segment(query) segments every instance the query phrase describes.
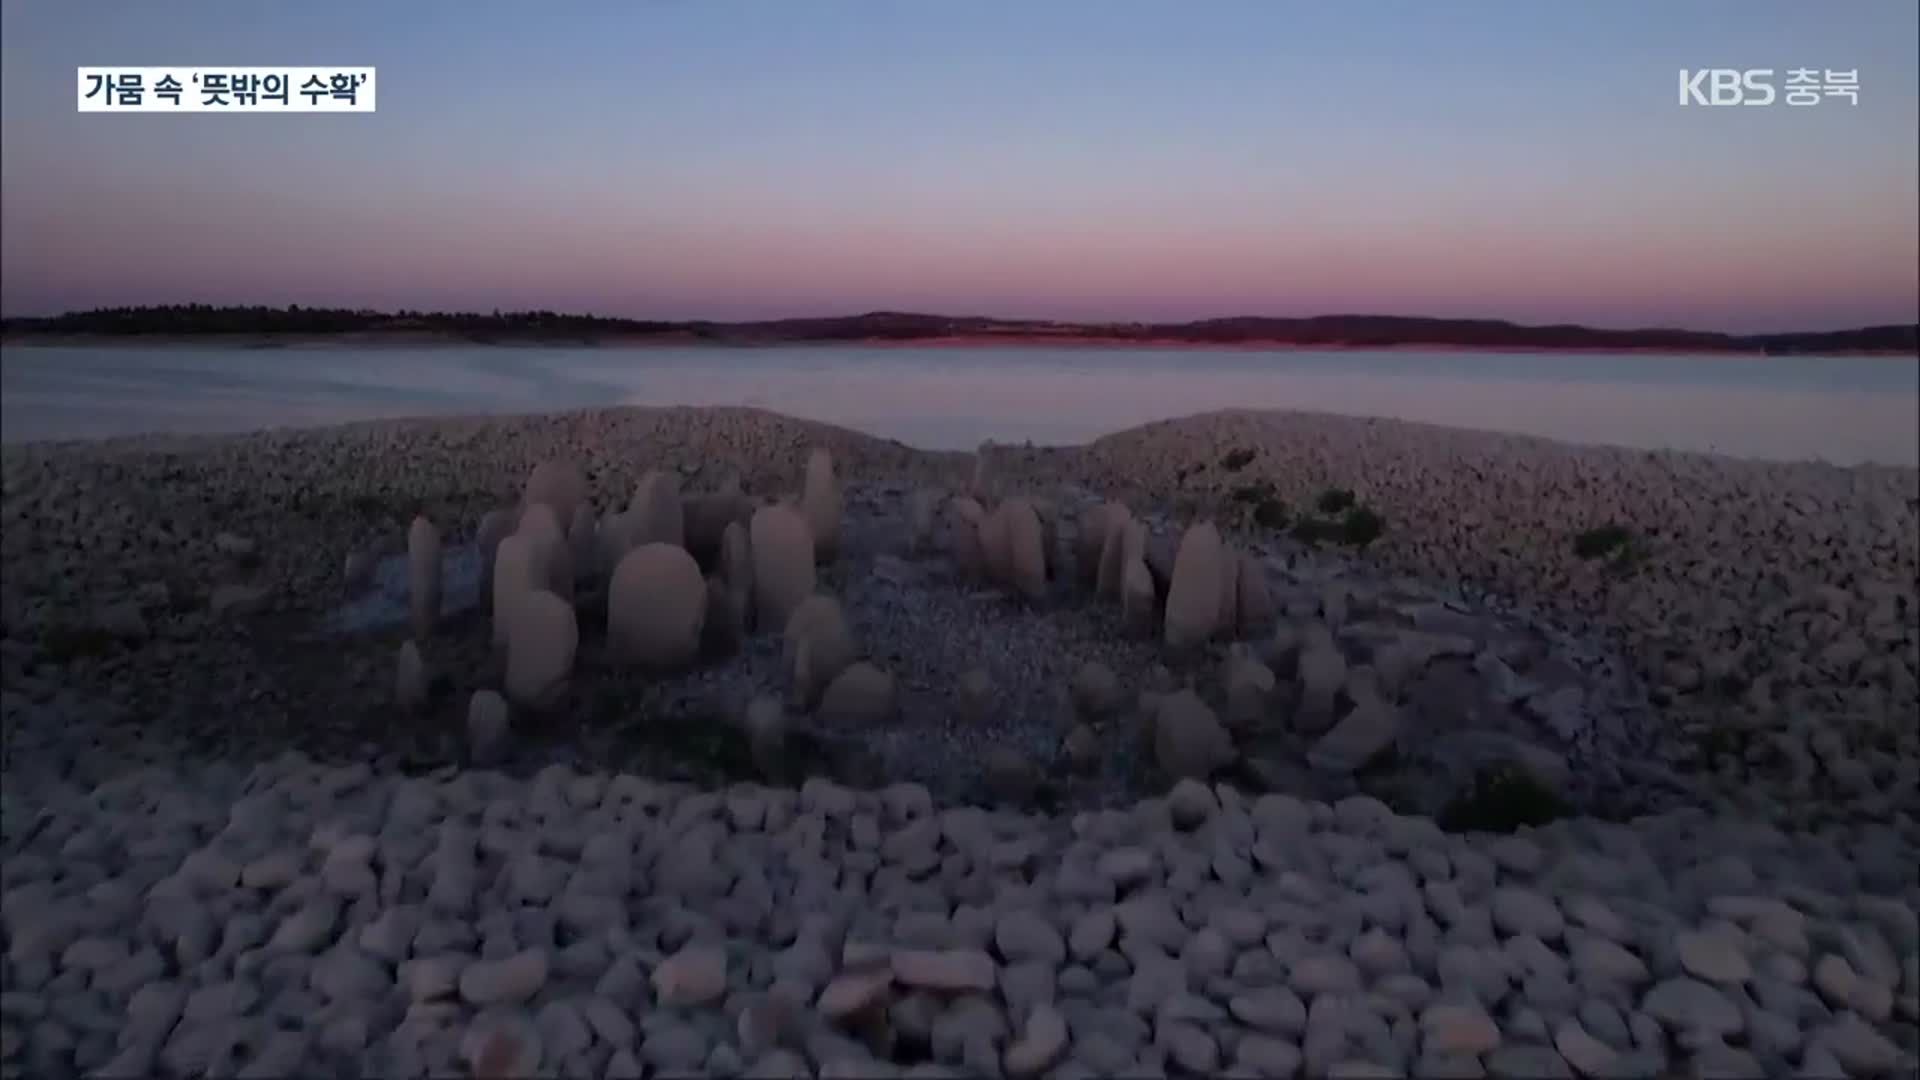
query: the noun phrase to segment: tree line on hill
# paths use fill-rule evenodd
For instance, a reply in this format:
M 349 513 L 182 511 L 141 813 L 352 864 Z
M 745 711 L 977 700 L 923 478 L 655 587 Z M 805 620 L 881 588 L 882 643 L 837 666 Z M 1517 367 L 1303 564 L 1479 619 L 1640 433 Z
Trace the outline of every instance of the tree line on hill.
M 1073 340 L 1368 347 L 1415 345 L 1509 348 L 1659 349 L 1801 353 L 1859 351 L 1920 353 L 1920 325 L 1897 324 L 1827 332 L 1739 335 L 1663 328 L 1619 330 L 1570 325 L 1522 325 L 1500 320 L 1343 315 L 1302 318 L 1233 317 L 1174 323 L 1080 323 L 880 312 L 852 316 L 733 322 L 644 320 L 547 311 L 437 312 L 302 307 L 195 305 L 108 307 L 53 316 L 0 319 L 0 334 L 7 337 L 266 336 L 313 336 L 357 334 L 452 336 L 469 340 L 579 340 L 667 336 L 735 344 L 884 340 L 1032 338 Z

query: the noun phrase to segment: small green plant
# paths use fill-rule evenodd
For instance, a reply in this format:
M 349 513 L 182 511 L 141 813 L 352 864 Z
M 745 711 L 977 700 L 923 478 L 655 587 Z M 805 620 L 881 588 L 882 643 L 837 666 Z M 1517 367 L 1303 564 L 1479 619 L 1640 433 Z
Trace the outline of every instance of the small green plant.
M 1369 508 L 1362 506 L 1349 510 L 1341 523 L 1340 531 L 1342 542 L 1353 546 L 1364 547 L 1379 537 L 1384 529 L 1384 518 Z
M 1237 472 L 1253 461 L 1256 456 L 1256 451 L 1248 448 L 1242 448 L 1230 452 L 1223 457 L 1220 464 L 1223 469 L 1230 472 Z
M 1334 488 L 1324 491 L 1317 500 L 1317 507 L 1323 514 L 1338 514 L 1356 504 L 1355 494 L 1351 490 Z
M 1504 763 L 1479 769 L 1469 789 L 1456 796 L 1442 811 L 1437 820 L 1442 829 L 1452 832 L 1470 831 L 1511 832 L 1523 826 L 1543 825 L 1568 813 L 1569 808 L 1561 797 L 1525 771 L 1511 764 Z
M 1285 527 L 1288 517 L 1286 505 L 1278 499 L 1268 498 L 1257 503 L 1253 513 L 1255 523 L 1265 528 L 1278 529 Z
M 1611 523 L 1603 526 L 1586 530 L 1574 538 L 1574 551 L 1579 558 L 1589 560 L 1600 558 L 1629 548 L 1632 537 L 1630 531 L 1623 526 Z

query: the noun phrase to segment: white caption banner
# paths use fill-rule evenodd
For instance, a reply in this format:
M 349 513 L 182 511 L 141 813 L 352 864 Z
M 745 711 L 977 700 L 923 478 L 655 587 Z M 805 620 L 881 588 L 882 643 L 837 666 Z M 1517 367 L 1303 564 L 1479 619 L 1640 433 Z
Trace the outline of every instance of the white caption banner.
M 195 66 L 189 67 L 79 67 L 77 84 L 79 112 L 212 113 L 256 113 L 375 112 L 377 86 L 374 67 L 330 67 Z

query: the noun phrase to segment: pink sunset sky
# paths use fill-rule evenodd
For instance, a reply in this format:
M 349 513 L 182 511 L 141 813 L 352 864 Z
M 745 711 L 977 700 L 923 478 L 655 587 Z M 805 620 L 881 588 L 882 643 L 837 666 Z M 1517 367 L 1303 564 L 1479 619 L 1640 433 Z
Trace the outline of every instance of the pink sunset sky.
M 755 5 L 715 4 L 568 5 L 548 18 L 521 4 L 5 6 L 0 305 L 11 316 L 102 305 L 196 301 L 442 309 L 539 308 L 658 318 L 758 318 L 893 309 L 1069 319 L 1168 320 L 1239 314 L 1385 313 L 1754 331 L 1829 328 L 1920 319 L 1920 129 L 1915 4 L 1300 5 L 1178 4 Z M 103 116 L 74 110 L 76 65 L 369 63 L 380 68 L 380 111 L 370 116 Z M 1743 109 L 1681 108 L 1675 97 L 1679 67 L 1857 68 L 1861 103 Z

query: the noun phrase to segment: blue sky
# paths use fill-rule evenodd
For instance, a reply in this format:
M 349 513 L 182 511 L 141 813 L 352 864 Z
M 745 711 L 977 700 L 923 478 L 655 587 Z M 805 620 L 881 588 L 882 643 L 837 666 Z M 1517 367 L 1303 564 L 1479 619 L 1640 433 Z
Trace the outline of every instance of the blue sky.
M 8 3 L 0 9 L 0 307 L 9 313 L 175 300 L 475 308 L 532 306 L 662 317 L 754 317 L 896 308 L 1072 318 L 1156 318 L 1364 311 L 1758 330 L 1916 319 L 1920 5 L 1909 2 L 1783 3 L 869 3 L 658 0 L 632 3 Z M 74 110 L 74 67 L 118 65 L 377 65 L 381 108 L 373 116 L 103 116 Z M 1679 108 L 1677 69 L 1703 66 L 1858 69 L 1859 107 Z

